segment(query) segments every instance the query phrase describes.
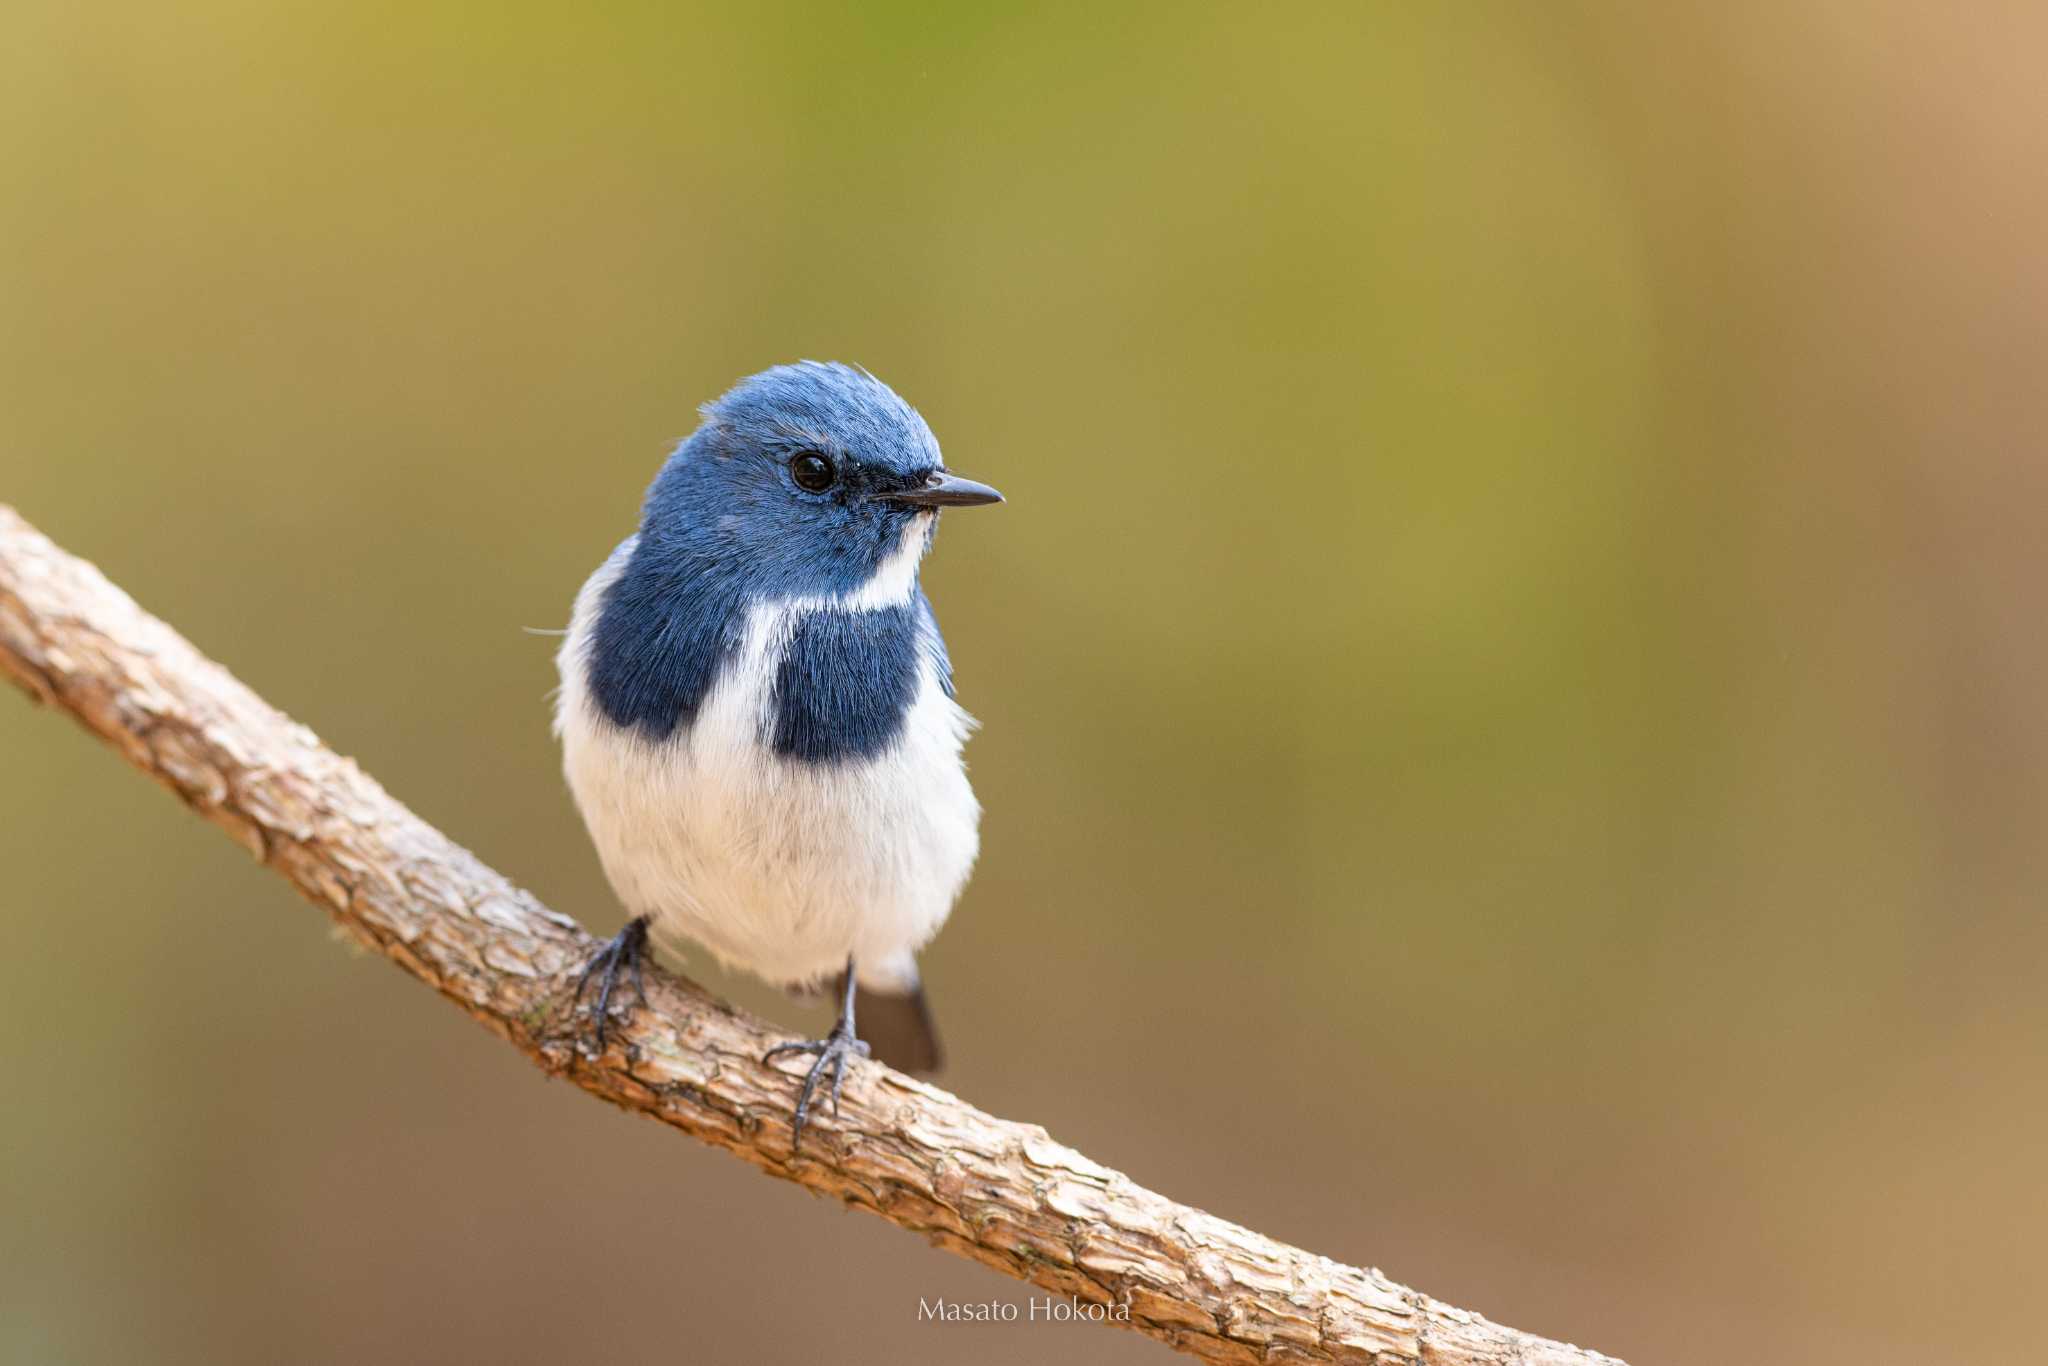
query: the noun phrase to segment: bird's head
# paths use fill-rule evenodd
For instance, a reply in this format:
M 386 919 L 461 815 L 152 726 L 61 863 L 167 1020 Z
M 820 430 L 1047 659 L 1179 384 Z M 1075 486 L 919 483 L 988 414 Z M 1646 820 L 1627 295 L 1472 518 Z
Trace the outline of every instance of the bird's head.
M 745 577 L 756 591 L 782 596 L 831 595 L 856 592 L 892 564 L 912 571 L 929 540 L 938 508 L 1001 502 L 996 490 L 945 471 L 937 441 L 917 411 L 871 374 L 844 364 L 805 361 L 753 375 L 702 409 L 703 425 L 676 450 L 649 490 L 641 534 L 667 550 Z

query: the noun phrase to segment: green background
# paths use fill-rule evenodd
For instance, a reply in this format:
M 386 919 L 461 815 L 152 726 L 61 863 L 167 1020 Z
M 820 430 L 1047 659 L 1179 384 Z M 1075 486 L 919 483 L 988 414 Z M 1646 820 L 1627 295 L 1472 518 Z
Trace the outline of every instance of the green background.
M 980 736 L 969 756 L 988 813 L 980 872 L 926 964 L 963 1093 L 1187 1201 L 1515 1324 L 1646 1362 L 2017 1360 L 2036 1342 L 2043 1277 L 2048 636 L 2042 622 L 2048 142 L 2040 8 L 1808 0 L 1776 5 L 916 6 L 26 4 L 10 6 L 0 79 L 0 494 L 494 865 L 601 930 L 619 918 L 564 791 L 547 727 L 552 641 L 578 583 L 633 524 L 641 488 L 702 403 L 741 375 L 799 355 L 861 361 L 921 406 L 956 468 L 1004 488 L 1008 507 L 948 518 L 926 572 Z M 1162 1361 L 1161 1348 L 1095 1327 L 920 1325 L 919 1297 L 1023 1300 L 1025 1289 L 556 1086 L 397 972 L 346 951 L 281 883 L 58 719 L 0 697 L 0 1358 L 47 1361 Z M 707 971 L 717 988 L 808 1030 L 820 1015 Z

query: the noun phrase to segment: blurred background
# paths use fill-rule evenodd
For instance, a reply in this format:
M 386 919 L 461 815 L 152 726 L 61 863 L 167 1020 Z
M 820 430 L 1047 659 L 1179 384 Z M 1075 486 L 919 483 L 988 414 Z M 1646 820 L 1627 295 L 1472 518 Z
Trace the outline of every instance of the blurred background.
M 621 919 L 566 796 L 547 724 L 554 628 L 700 404 L 742 375 L 797 356 L 861 361 L 922 407 L 956 467 L 1005 489 L 1007 508 L 948 520 L 926 572 L 980 736 L 969 755 L 988 813 L 979 876 L 926 962 L 961 1092 L 1184 1200 L 1523 1327 L 1645 1362 L 2008 1360 L 2036 1341 L 2043 1280 L 2048 632 L 2043 631 L 2048 191 L 2042 9 L 1832 0 L 1722 6 L 858 6 L 18 3 L 0 65 L 0 494 L 490 862 L 600 931 Z M 0 1358 L 79 1363 L 383 1360 L 1164 1361 L 1162 1348 L 1093 1326 L 920 1324 L 920 1297 L 1024 1300 L 1026 1289 L 551 1083 L 425 990 L 343 947 L 284 885 L 64 722 L 0 696 L 0 1076 Z M 712 986 L 799 1029 L 823 1017 L 695 964 Z

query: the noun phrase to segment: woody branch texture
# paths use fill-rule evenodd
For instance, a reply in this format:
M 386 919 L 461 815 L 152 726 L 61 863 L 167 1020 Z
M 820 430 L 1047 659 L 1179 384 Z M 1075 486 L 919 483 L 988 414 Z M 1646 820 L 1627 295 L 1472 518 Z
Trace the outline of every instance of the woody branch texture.
M 597 1055 L 569 1001 L 572 981 L 597 942 L 401 805 L 360 769 L 269 705 L 115 586 L 0 504 L 0 670 L 34 698 L 69 713 L 299 890 L 356 939 L 428 985 L 546 1071 L 622 1108 L 643 1113 L 775 1176 L 871 1212 L 947 1250 L 1054 1293 L 1128 1308 L 1128 1327 L 1210 1362 L 1426 1363 L 1430 1366 L 1584 1366 L 1613 1359 L 1504 1328 L 1361 1269 L 1292 1247 L 1153 1192 L 1052 1140 L 1041 1127 L 997 1119 L 936 1088 L 864 1060 L 850 1070 L 842 1114 L 819 1113 L 801 1155 L 791 1151 L 790 1118 L 795 1078 L 758 1060 L 782 1035 L 668 972 L 649 973 L 649 1008 L 635 1010 Z

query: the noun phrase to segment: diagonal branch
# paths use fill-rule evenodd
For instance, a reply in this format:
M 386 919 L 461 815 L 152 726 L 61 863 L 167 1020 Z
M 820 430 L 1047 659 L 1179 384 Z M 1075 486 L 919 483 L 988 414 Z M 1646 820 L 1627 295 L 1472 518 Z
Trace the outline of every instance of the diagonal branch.
M 565 990 L 596 942 L 406 809 L 352 763 L 274 709 L 109 582 L 0 504 L 0 670 L 36 698 L 69 712 L 322 907 L 350 934 L 444 995 L 547 1071 L 621 1107 L 647 1114 L 773 1174 L 855 1205 L 1007 1275 L 1105 1309 L 1103 1316 L 1210 1362 L 1425 1363 L 1429 1366 L 1618 1366 L 1612 1359 L 1503 1328 L 1363 1270 L 1308 1253 L 1161 1196 L 1051 1140 L 1042 1128 L 993 1118 L 938 1089 L 869 1062 L 854 1065 L 840 1116 L 818 1114 L 803 1156 L 789 1148 L 793 1078 L 756 1061 L 780 1035 L 665 972 L 649 976 L 650 1009 L 638 1010 L 601 1057 L 584 1048 Z

